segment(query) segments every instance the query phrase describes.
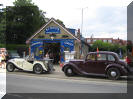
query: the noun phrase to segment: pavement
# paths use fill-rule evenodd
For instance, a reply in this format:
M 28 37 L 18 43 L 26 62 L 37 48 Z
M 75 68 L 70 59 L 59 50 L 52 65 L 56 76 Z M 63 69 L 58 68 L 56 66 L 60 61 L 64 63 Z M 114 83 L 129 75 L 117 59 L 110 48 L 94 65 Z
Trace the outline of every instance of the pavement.
M 0 68 L 0 73 L 6 73 L 6 69 Z
M 0 99 L 5 95 L 6 91 L 6 69 L 0 68 Z

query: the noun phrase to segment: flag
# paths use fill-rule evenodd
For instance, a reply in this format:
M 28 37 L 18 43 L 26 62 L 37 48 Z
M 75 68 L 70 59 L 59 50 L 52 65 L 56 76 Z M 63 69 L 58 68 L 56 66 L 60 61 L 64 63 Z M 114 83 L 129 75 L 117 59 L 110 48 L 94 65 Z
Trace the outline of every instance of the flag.
M 119 57 L 122 58 L 122 53 L 120 48 Z
M 132 48 L 132 57 L 133 55 L 133 46 Z
M 99 57 L 99 53 L 98 55 L 99 51 L 98 46 L 97 48 L 97 57 Z
M 97 52 L 99 52 L 98 46 L 97 48 Z

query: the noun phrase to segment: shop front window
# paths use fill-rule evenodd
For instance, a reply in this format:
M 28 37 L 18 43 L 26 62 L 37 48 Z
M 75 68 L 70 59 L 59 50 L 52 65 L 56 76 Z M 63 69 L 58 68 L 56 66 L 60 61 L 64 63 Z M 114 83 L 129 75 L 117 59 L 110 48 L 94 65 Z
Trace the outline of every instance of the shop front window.
M 37 46 L 35 49 L 35 56 L 39 56 L 39 48 Z
M 65 47 L 64 51 L 70 51 L 69 47 Z

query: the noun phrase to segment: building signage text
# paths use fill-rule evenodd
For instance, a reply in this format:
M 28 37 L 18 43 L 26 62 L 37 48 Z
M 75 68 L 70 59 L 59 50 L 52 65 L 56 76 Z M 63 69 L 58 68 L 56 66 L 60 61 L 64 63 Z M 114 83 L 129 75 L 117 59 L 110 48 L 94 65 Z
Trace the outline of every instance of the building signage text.
M 60 33 L 60 28 L 59 27 L 51 26 L 45 29 L 45 34 L 55 33 L 56 34 Z

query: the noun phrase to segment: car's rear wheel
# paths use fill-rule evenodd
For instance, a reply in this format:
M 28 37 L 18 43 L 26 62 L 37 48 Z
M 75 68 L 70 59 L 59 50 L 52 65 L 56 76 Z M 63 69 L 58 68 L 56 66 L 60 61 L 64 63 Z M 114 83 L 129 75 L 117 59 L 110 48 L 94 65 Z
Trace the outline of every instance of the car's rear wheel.
M 107 72 L 107 77 L 112 80 L 116 80 L 120 78 L 120 73 L 119 69 L 115 68 L 109 68 Z
M 33 69 L 34 73 L 39 74 L 41 74 L 43 71 L 43 69 L 41 65 L 39 64 L 35 64 L 34 68 Z
M 13 72 L 15 69 L 15 67 L 13 63 L 7 63 L 6 68 L 8 72 Z
M 73 69 L 70 67 L 66 67 L 64 70 L 65 75 L 68 76 L 73 76 L 74 74 Z

